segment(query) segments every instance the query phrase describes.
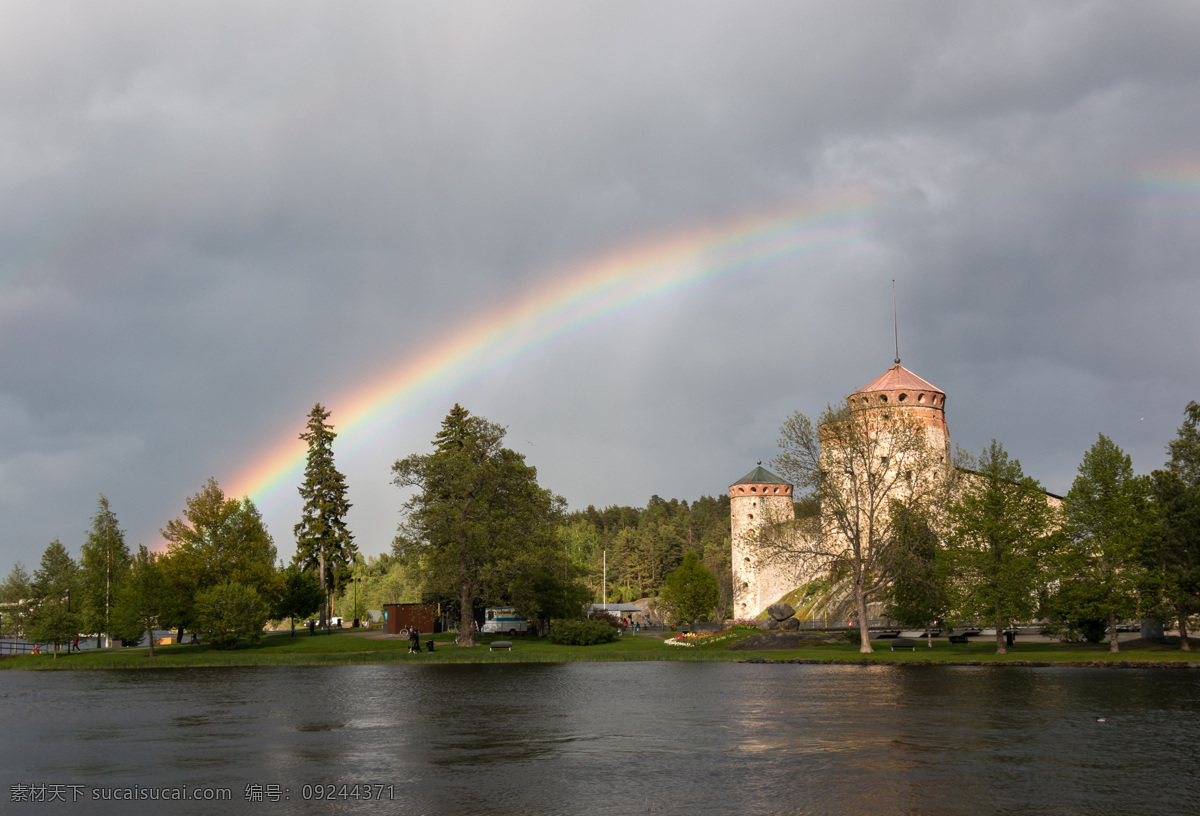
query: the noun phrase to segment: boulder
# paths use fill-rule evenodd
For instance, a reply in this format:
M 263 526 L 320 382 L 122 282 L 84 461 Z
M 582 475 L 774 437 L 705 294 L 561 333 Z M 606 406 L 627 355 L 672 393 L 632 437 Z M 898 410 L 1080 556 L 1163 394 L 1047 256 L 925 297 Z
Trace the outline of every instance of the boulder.
M 759 629 L 766 631 L 773 630 L 779 626 L 779 622 L 773 618 L 767 618 L 759 624 Z
M 779 622 L 779 631 L 797 631 L 799 628 L 799 623 L 798 619 L 794 617 L 791 617 Z
M 795 612 L 794 608 L 784 602 L 779 602 L 769 607 L 767 611 L 770 617 L 777 621 L 782 621 L 794 616 Z

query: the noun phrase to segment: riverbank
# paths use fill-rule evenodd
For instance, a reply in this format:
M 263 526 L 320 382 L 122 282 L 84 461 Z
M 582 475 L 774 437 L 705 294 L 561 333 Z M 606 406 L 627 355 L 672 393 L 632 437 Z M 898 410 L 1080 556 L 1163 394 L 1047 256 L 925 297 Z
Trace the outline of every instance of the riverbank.
M 890 651 L 889 640 L 875 641 L 875 653 L 861 654 L 856 645 L 840 642 L 789 649 L 747 652 L 728 649 L 728 643 L 682 647 L 668 645 L 662 637 L 628 635 L 612 643 L 584 647 L 555 645 L 543 638 L 528 637 L 502 638 L 513 643 L 512 650 L 491 650 L 488 643 L 501 638 L 482 638 L 480 645 L 472 648 L 457 647 L 449 635 L 435 636 L 435 651 L 409 655 L 407 639 L 348 630 L 315 636 L 279 634 L 266 635 L 256 646 L 242 645 L 236 650 L 218 649 L 206 644 L 159 646 L 151 658 L 147 648 L 95 649 L 69 654 L 22 655 L 0 659 L 0 670 L 91 670 L 279 666 L 357 665 L 405 663 L 428 665 L 449 664 L 605 662 L 643 662 L 647 661 L 985 666 L 991 665 L 1133 668 L 1200 668 L 1200 651 L 1184 652 L 1176 645 L 1136 641 L 1124 643 L 1121 652 L 1112 655 L 1105 644 L 1018 643 L 1005 655 L 996 655 L 991 641 L 977 641 L 969 645 L 952 645 L 943 639 L 909 650 Z

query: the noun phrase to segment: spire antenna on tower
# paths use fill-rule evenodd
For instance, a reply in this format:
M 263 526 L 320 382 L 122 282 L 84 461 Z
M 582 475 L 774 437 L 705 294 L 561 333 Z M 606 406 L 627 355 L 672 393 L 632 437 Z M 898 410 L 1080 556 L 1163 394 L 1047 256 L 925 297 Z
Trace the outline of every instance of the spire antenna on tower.
M 893 289 L 893 305 L 894 321 L 895 343 L 895 362 L 897 365 L 901 363 L 898 346 L 898 321 L 896 308 L 895 279 L 892 279 Z

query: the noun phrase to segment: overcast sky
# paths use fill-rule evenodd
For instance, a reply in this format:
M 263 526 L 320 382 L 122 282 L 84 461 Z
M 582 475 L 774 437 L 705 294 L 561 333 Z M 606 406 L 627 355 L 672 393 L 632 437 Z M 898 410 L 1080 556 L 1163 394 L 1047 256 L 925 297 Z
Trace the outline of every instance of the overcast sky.
M 388 550 L 405 496 L 389 482 L 394 460 L 425 450 L 454 402 L 509 428 L 508 441 L 573 508 L 714 495 L 776 452 L 777 428 L 795 409 L 813 415 L 879 375 L 893 363 L 892 283 L 895 279 L 904 366 L 945 391 L 951 440 L 976 454 L 995 436 L 1051 492 L 1067 492 L 1083 454 L 1103 432 L 1129 453 L 1141 473 L 1161 466 L 1188 399 L 1200 399 L 1200 3 L 644 2 L 507 2 L 0 3 L 0 572 L 19 560 L 32 571 L 54 537 L 77 555 L 103 492 L 132 545 L 151 544 L 211 475 L 226 485 L 299 431 L 316 401 L 348 419 L 351 395 L 454 338 L 493 310 L 569 282 L 600 259 L 679 241 L 696 276 L 573 325 L 481 369 L 462 361 L 443 378 L 390 405 L 383 419 L 334 445 L 354 507 L 348 520 L 363 553 Z M 290 559 L 300 504 L 294 483 L 258 501 L 282 557 Z M 771 214 L 821 213 L 842 209 L 831 239 L 807 216 L 793 217 L 782 238 L 745 235 Z M 737 265 L 709 251 L 728 237 L 759 262 Z

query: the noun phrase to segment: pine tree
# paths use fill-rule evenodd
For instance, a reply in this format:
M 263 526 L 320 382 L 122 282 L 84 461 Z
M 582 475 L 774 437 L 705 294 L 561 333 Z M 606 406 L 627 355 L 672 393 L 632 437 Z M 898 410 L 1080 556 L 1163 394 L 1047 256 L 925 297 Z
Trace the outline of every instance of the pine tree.
M 81 549 L 82 614 L 84 628 L 91 632 L 111 634 L 112 610 L 117 592 L 129 572 L 131 557 L 122 531 L 106 497 L 101 494 L 91 528 Z
M 346 500 L 345 478 L 334 466 L 332 444 L 337 435 L 327 421 L 331 413 L 318 403 L 310 412 L 306 431 L 299 436 L 309 444 L 304 483 L 298 488 L 304 503 L 302 520 L 294 527 L 297 551 L 294 561 L 306 570 L 315 570 L 325 594 L 337 591 L 346 579 L 348 566 L 357 554 L 352 535 L 346 526 L 345 516 L 352 505 Z M 328 619 L 328 606 L 322 609 L 322 619 Z

